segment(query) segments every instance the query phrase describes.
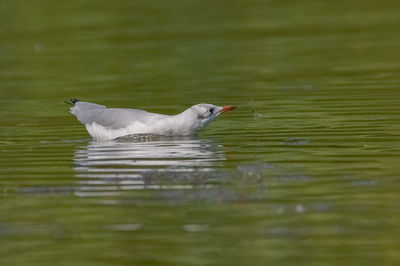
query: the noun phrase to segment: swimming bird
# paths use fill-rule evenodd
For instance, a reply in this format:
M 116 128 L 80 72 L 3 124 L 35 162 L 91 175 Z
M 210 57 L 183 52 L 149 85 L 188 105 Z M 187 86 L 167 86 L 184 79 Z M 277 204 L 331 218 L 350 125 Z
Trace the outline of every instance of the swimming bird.
M 106 106 L 88 102 L 81 101 L 76 99 L 72 99 L 67 103 L 71 104 L 70 112 L 75 115 L 80 122 L 85 125 L 88 132 L 95 140 L 111 140 L 119 137 L 136 134 L 150 134 L 166 136 L 176 136 L 191 135 L 205 126 L 221 114 L 236 108 L 235 106 L 229 105 L 221 107 L 210 104 L 197 104 L 176 115 L 167 115 L 152 113 L 142 110 L 122 108 L 107 108 Z

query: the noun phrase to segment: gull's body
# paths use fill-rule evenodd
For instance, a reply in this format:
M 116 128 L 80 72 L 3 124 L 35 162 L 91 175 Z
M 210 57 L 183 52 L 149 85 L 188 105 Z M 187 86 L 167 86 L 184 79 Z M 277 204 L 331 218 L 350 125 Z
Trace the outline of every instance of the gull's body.
M 137 134 L 151 134 L 168 136 L 185 135 L 189 135 L 193 134 L 213 120 L 220 114 L 227 111 L 235 109 L 234 106 L 219 107 L 211 104 L 198 104 L 193 106 L 179 114 L 175 115 L 165 115 L 147 112 L 142 110 L 121 108 L 108 108 L 105 106 L 87 102 L 83 102 L 75 99 L 71 99 L 72 106 L 71 113 L 75 115 L 80 122 L 85 125 L 88 132 L 94 139 L 103 140 L 109 140 L 128 135 Z

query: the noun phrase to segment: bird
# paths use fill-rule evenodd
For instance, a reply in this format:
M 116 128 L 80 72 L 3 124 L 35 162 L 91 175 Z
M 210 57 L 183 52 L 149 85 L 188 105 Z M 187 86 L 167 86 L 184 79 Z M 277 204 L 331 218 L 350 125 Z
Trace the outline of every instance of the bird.
M 69 102 L 65 102 L 71 105 L 70 111 L 85 127 L 94 140 L 112 140 L 124 136 L 140 134 L 150 134 L 164 136 L 179 136 L 192 135 L 205 126 L 221 114 L 236 109 L 234 105 L 227 105 L 222 107 L 210 104 L 203 103 L 194 105 L 179 114 L 173 115 L 166 115 L 148 112 L 143 110 L 123 108 L 107 108 L 106 106 L 71 98 Z

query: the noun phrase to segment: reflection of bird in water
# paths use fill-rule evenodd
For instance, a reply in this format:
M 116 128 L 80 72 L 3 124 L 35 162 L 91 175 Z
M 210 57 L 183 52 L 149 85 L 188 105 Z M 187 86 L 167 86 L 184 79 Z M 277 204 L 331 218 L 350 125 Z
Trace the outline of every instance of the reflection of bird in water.
M 75 115 L 80 122 L 85 125 L 88 132 L 94 139 L 107 140 L 114 139 L 118 137 L 135 134 L 153 134 L 167 136 L 191 135 L 208 124 L 218 116 L 223 113 L 237 108 L 234 106 L 227 106 L 221 107 L 209 104 L 198 104 L 193 106 L 181 113 L 176 115 L 166 115 L 151 113 L 141 110 L 121 108 L 108 108 L 105 106 L 87 102 L 83 102 L 75 99 L 71 99 L 71 113 Z
M 79 188 L 76 194 L 82 196 L 112 195 L 124 190 L 157 189 L 180 189 L 191 188 L 198 180 L 194 180 L 200 173 L 202 181 L 206 183 L 210 181 L 210 172 L 214 171 L 216 167 L 220 166 L 225 157 L 220 145 L 214 141 L 188 137 L 175 139 L 151 135 L 134 135 L 117 140 L 104 142 L 92 142 L 75 152 L 74 158 L 76 175 L 79 179 Z

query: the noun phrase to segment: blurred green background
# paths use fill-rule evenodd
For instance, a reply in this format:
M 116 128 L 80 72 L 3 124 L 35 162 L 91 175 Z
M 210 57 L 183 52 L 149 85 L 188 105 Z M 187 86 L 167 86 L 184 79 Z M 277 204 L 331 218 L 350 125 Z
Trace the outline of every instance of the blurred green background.
M 398 234 L 400 221 L 399 189 L 400 97 L 400 1 L 190 1 L 23 1 L 4 1 L 0 5 L 0 265 L 356 265 L 397 265 L 400 259 Z M 71 97 L 114 107 L 128 107 L 175 115 L 195 103 L 234 104 L 238 109 L 218 119 L 201 132 L 199 136 L 187 139 L 121 143 L 94 143 L 63 102 Z

